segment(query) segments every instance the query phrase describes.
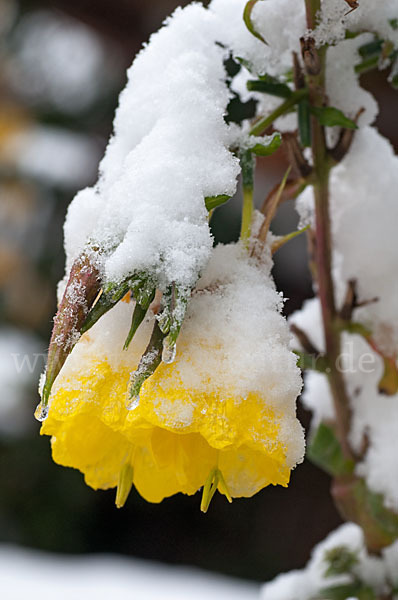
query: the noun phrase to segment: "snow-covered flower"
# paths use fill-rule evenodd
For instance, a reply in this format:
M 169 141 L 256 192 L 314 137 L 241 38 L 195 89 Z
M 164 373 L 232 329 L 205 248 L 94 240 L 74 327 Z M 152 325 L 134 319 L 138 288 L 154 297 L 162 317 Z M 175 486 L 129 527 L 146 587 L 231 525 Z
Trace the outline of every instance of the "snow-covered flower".
M 151 314 L 138 330 L 134 342 L 126 352 L 122 349 L 134 304 L 121 302 L 104 316 L 75 346 L 53 387 L 48 418 L 43 424 L 42 433 L 52 435 L 53 460 L 63 465 L 77 468 L 84 473 L 86 482 L 95 489 L 119 486 L 117 502 L 122 505 L 133 482 L 143 498 L 156 503 L 177 492 L 192 494 L 205 485 L 202 508 L 206 509 L 215 488 L 230 497 L 251 496 L 269 484 L 288 485 L 291 469 L 302 460 L 304 449 L 303 431 L 295 415 L 295 400 L 301 388 L 301 379 L 295 356 L 289 349 L 290 336 L 285 319 L 280 314 L 283 301 L 276 291 L 270 275 L 271 259 L 261 265 L 238 244 L 217 247 L 192 296 L 179 339 L 177 357 L 173 364 L 162 364 L 142 386 L 139 399 L 127 410 L 126 395 L 130 374 L 138 363 L 155 316 Z

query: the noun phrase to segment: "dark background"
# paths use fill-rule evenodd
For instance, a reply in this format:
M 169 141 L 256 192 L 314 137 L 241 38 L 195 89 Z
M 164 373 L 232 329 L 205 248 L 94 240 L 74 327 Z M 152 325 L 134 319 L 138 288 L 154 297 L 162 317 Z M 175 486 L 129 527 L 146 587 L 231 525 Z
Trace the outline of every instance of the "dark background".
M 55 285 L 63 275 L 62 225 L 67 207 L 77 189 L 96 181 L 96 167 L 112 128 L 112 120 L 119 92 L 125 84 L 125 71 L 142 44 L 178 4 L 173 0 L 95 0 L 54 0 L 50 2 L 30 0 L 14 5 L 14 14 L 2 35 L 0 89 L 0 232 L 0 333 L 11 327 L 34 337 L 39 347 L 45 348 L 50 332 L 55 306 Z M 33 411 L 38 399 L 35 390 L 39 368 L 23 389 L 24 427 L 12 429 L 12 420 L 20 418 L 17 413 L 0 411 L 0 419 L 5 419 L 0 441 L 0 541 L 60 552 L 115 552 L 174 563 L 196 565 L 211 570 L 264 581 L 285 570 L 303 567 L 312 547 L 341 522 L 329 497 L 329 478 L 306 461 L 293 474 L 289 488 L 267 488 L 251 499 L 234 500 L 231 506 L 221 496 L 215 497 L 208 513 L 204 515 L 199 511 L 200 497 L 175 496 L 157 505 L 148 504 L 133 490 L 124 510 L 117 510 L 114 505 L 114 491 L 94 491 L 86 487 L 79 472 L 57 466 L 51 460 L 49 439 L 38 437 L 39 426 L 33 419 Z M 46 85 L 39 85 L 37 93 L 31 93 L 37 78 L 33 71 L 33 80 L 23 74 L 13 79 L 18 69 L 18 45 L 26 32 L 23 25 L 31 14 L 46 10 L 60 27 L 86 25 L 94 35 L 103 52 L 103 71 L 95 80 L 95 90 L 90 101 L 76 109 L 51 101 Z M 23 130 L 36 126 L 55 128 L 83 136 L 90 142 L 92 150 L 91 167 L 81 176 L 62 183 L 26 173 L 16 159 L 7 158 L 7 149 L 14 133 L 9 131 L 9 108 L 17 111 L 16 128 Z M 305 263 L 305 240 L 298 239 L 278 253 L 275 270 L 277 285 L 288 296 L 287 312 L 299 306 L 311 293 L 310 279 Z M 383 117 L 378 124 L 382 132 L 396 141 L 398 126 L 393 114 L 395 97 L 386 84 L 383 73 L 364 79 L 382 102 Z M 287 166 L 281 150 L 276 156 L 260 161 L 256 193 L 260 202 L 267 189 L 277 182 Z M 239 230 L 239 202 L 235 201 L 216 215 L 214 222 L 215 238 L 225 242 L 236 238 Z M 273 225 L 274 233 L 288 232 L 296 228 L 297 218 L 291 206 L 286 204 Z M 308 427 L 309 416 L 299 407 L 300 419 Z M 43 49 L 44 64 L 52 60 L 51 50 Z M 73 68 L 75 46 L 71 39 L 70 53 Z M 4 386 L 0 392 L 0 403 L 6 402 Z

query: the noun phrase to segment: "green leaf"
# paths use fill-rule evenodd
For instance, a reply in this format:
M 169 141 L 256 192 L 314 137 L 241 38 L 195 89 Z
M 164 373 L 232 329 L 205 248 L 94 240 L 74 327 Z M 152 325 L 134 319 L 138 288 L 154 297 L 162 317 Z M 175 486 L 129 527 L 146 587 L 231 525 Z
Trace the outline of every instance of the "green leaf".
M 260 40 L 267 45 L 268 45 L 267 41 L 263 37 L 263 36 L 256 31 L 251 20 L 251 16 L 253 9 L 257 2 L 262 0 L 249 0 L 246 5 L 244 11 L 243 15 L 243 19 L 247 28 L 256 38 Z
M 311 146 L 311 130 L 310 107 L 309 102 L 306 97 L 299 102 L 298 107 L 298 124 L 300 139 L 302 146 L 307 147 Z
M 219 196 L 215 196 L 207 197 L 205 199 L 205 204 L 206 208 L 209 212 L 214 209 L 224 204 L 229 200 L 230 200 L 230 196 L 226 195 L 217 195 Z
M 389 19 L 389 23 L 392 28 L 392 29 L 396 31 L 398 28 L 398 18 L 391 18 L 393 19 Z
M 282 142 L 281 134 L 277 133 L 272 136 L 270 140 L 265 141 L 265 143 L 257 143 L 249 149 L 254 154 L 258 156 L 268 156 L 272 154 L 277 150 L 278 150 Z
M 247 80 L 247 89 L 250 91 L 265 93 L 279 97 L 284 98 L 289 98 L 293 93 L 291 89 L 285 84 L 278 81 L 277 79 L 267 75 L 264 75 L 261 79 L 257 80 Z
M 398 59 L 393 65 L 388 80 L 390 84 L 394 89 L 398 89 Z
M 246 59 L 242 57 L 236 56 L 235 59 L 238 63 L 246 68 L 250 73 L 254 74 L 255 72 L 255 70 L 252 64 Z
M 323 588 L 320 590 L 318 598 L 323 598 L 329 600 L 347 600 L 347 598 L 354 597 L 360 600 L 377 600 L 374 591 L 369 587 L 364 585 L 359 582 L 353 582 L 355 583 L 339 585 Z
M 355 494 L 358 504 L 365 508 L 366 512 L 370 515 L 377 524 L 388 540 L 392 543 L 398 538 L 398 515 L 385 507 L 383 495 L 371 491 L 363 480 L 359 480 L 355 486 Z
M 307 452 L 308 458 L 315 464 L 327 472 L 330 476 L 339 476 L 352 473 L 354 469 L 355 463 L 345 458 L 342 451 L 336 435 L 331 426 L 321 423 L 315 433 L 309 445 Z
M 325 107 L 311 107 L 311 111 L 313 115 L 317 118 L 321 125 L 330 127 L 337 126 L 343 127 L 349 129 L 357 129 L 358 127 L 354 121 L 345 116 L 343 112 L 338 109 L 334 107 L 327 106 Z
M 378 68 L 377 67 L 379 63 L 379 57 L 377 54 L 376 56 L 372 56 L 359 63 L 355 65 L 354 70 L 356 74 L 360 74 L 365 73 L 376 68 Z
M 362 58 L 367 58 L 371 56 L 378 55 L 381 53 L 382 48 L 383 44 L 383 40 L 377 39 L 374 40 L 359 47 L 358 52 Z
M 331 577 L 344 574 L 351 574 L 354 566 L 356 566 L 359 562 L 357 554 L 349 548 L 345 546 L 337 546 L 325 552 L 325 562 L 329 563 L 324 575 L 326 577 Z

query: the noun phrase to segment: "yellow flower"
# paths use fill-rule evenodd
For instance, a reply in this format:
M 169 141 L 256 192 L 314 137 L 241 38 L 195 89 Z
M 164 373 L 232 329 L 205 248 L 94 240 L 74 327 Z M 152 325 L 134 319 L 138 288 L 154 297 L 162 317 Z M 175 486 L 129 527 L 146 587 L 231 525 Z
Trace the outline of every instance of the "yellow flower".
M 172 365 L 162 364 L 143 385 L 137 405 L 131 410 L 126 409 L 126 393 L 131 372 L 137 366 L 142 344 L 150 323 L 143 324 L 134 348 L 125 353 L 110 350 L 130 319 L 131 307 L 121 303 L 102 319 L 76 346 L 54 386 L 48 419 L 43 423 L 42 433 L 52 436 L 53 459 L 59 464 L 79 469 L 84 474 L 87 484 L 95 489 L 119 486 L 118 504 L 123 504 L 132 483 L 147 501 L 157 502 L 178 492 L 192 494 L 205 485 L 204 511 L 216 488 L 228 497 L 251 496 L 269 484 L 288 485 L 291 468 L 301 459 L 303 450 L 302 430 L 295 417 L 295 400 L 301 384 L 294 357 L 281 340 L 275 340 L 276 360 L 267 365 L 271 358 L 263 355 L 241 365 L 245 372 L 236 373 L 239 355 L 232 346 L 238 334 L 239 322 L 252 307 L 242 308 L 228 302 L 236 299 L 236 285 L 218 283 L 218 290 L 200 292 L 192 299 L 180 337 L 176 360 Z M 287 340 L 285 322 L 272 306 L 272 314 L 278 318 L 274 324 L 268 319 L 270 333 L 259 321 L 257 329 L 246 321 L 248 343 L 253 342 L 252 336 L 275 335 L 275 323 Z M 210 275 L 213 281 L 219 277 L 218 270 Z M 238 259 L 236 248 L 229 258 Z M 253 267 L 246 266 L 247 274 L 253 274 Z M 225 326 L 233 330 L 229 339 Z M 252 361 L 253 373 L 247 373 Z

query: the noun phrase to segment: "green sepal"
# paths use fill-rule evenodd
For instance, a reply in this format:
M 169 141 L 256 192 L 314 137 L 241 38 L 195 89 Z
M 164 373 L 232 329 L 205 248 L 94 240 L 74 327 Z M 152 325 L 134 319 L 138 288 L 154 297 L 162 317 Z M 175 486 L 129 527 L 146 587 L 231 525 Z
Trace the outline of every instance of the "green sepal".
M 226 203 L 231 197 L 227 195 L 219 195 L 215 196 L 205 197 L 205 204 L 206 208 L 209 212 L 214 209 Z
M 247 87 L 248 91 L 264 93 L 283 98 L 290 98 L 293 92 L 286 84 L 279 82 L 276 78 L 266 75 L 258 80 L 247 80 Z
M 144 319 L 151 304 L 155 296 L 156 289 L 153 287 L 152 293 L 146 300 L 145 304 L 140 304 L 137 300 L 133 313 L 131 326 L 127 337 L 123 347 L 124 350 L 128 349 L 129 345 L 131 342 L 138 328 Z
M 271 138 L 269 142 L 263 143 L 257 143 L 250 148 L 250 152 L 258 156 L 268 156 L 272 154 L 277 150 L 278 150 L 282 142 L 282 138 L 280 133 L 275 133 Z
M 181 329 L 182 324 L 184 320 L 189 299 L 191 294 L 191 290 L 181 286 L 171 285 L 164 295 L 162 301 L 163 305 L 163 309 L 158 318 L 159 322 L 159 326 L 162 332 L 167 335 L 167 344 L 172 347 L 176 342 Z
M 254 7 L 257 3 L 257 2 L 262 0 L 249 0 L 246 4 L 244 9 L 243 18 L 245 24 L 250 33 L 258 39 L 267 45 L 269 44 L 267 42 L 261 34 L 256 31 L 254 27 L 251 19 L 251 15 Z
M 312 462 L 332 476 L 340 476 L 352 474 L 355 466 L 355 462 L 344 457 L 342 450 L 336 435 L 332 427 L 324 423 L 321 423 L 313 436 L 307 450 L 307 456 Z
M 129 282 L 126 281 L 118 285 L 112 284 L 103 289 L 102 294 L 89 312 L 81 329 L 81 334 L 86 332 L 105 314 L 121 300 L 129 290 Z
M 297 114 L 298 118 L 298 125 L 300 140 L 302 146 L 307 147 L 311 146 L 311 125 L 310 110 L 310 106 L 308 98 L 303 98 L 298 104 Z
M 156 320 L 154 326 L 150 340 L 136 370 L 132 375 L 130 382 L 128 393 L 130 399 L 134 399 L 138 397 L 142 386 L 147 379 L 152 375 L 160 364 L 162 359 L 163 342 L 165 335 L 160 329 L 157 321 Z
M 358 129 L 357 124 L 352 120 L 345 116 L 343 112 L 335 107 L 326 106 L 324 107 L 311 107 L 311 113 L 317 118 L 321 125 L 330 127 L 337 126 L 343 127 L 347 129 Z

